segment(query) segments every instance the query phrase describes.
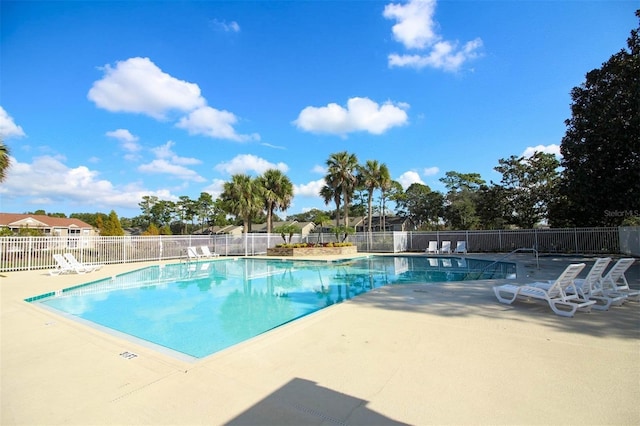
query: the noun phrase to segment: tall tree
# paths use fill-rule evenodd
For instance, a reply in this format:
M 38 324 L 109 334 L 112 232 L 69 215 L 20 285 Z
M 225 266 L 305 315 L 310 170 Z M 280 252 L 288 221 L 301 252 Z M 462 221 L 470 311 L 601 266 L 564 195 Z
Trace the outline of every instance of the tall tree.
M 386 202 L 389 197 L 395 183 L 400 189 L 402 189 L 401 185 L 397 182 L 392 180 L 389 170 L 385 164 L 383 169 L 381 165 L 380 186 L 380 201 L 381 205 L 380 207 L 382 219 L 382 230 L 384 231 L 386 228 Z
M 175 215 L 176 211 L 176 203 L 172 201 L 166 200 L 159 200 L 154 204 L 150 208 L 151 221 L 155 224 L 160 228 L 167 226 L 171 223 L 172 219 Z
M 325 185 L 321 189 L 319 195 L 324 199 L 325 205 L 329 205 L 333 200 L 336 206 L 336 226 L 340 226 L 340 211 L 342 196 L 342 190 L 341 186 L 335 183 L 333 177 L 328 174 L 325 178 Z
M 153 217 L 152 210 L 153 206 L 159 202 L 159 198 L 156 196 L 152 196 L 146 195 L 142 197 L 142 201 L 138 204 L 141 209 L 141 218 L 144 223 L 144 227 L 148 227 L 153 221 Z
M 196 205 L 194 201 L 188 196 L 180 196 L 178 200 L 175 205 L 175 212 L 178 216 L 179 220 L 181 224 L 181 234 L 187 234 L 187 221 L 192 221 L 197 213 Z
M 507 219 L 510 215 L 507 204 L 507 199 L 504 188 L 499 185 L 493 184 L 490 186 L 482 185 L 477 193 L 476 208 L 476 212 L 479 222 L 480 229 L 504 229 L 507 223 Z
M 6 179 L 7 175 L 7 171 L 10 165 L 10 151 L 1 138 L 0 141 L 0 182 L 2 182 Z
M 106 220 L 100 218 L 101 225 L 100 230 L 100 236 L 123 236 L 124 234 L 120 221 L 115 211 L 112 209 Z
M 418 183 L 412 183 L 403 194 L 396 197 L 397 210 L 399 215 L 410 218 L 420 230 L 430 226 L 438 221 L 442 213 L 444 198 L 441 193 L 431 190 L 429 186 Z
M 262 174 L 258 179 L 258 183 L 262 189 L 262 196 L 264 200 L 264 205 L 267 217 L 267 232 L 272 233 L 272 223 L 274 210 L 284 211 L 290 207 L 293 196 L 293 185 L 289 178 L 279 170 L 275 169 L 269 169 Z
M 251 231 L 251 219 L 255 216 L 262 210 L 263 203 L 260 188 L 255 179 L 248 175 L 244 174 L 237 174 L 232 176 L 231 182 L 225 182 L 223 186 L 223 191 L 220 197 L 223 200 L 225 208 L 229 213 L 241 218 L 243 221 L 244 232 L 247 233 Z
M 199 197 L 196 202 L 197 215 L 200 220 L 200 227 L 203 232 L 209 225 L 213 210 L 214 206 L 214 202 L 213 198 L 211 194 L 207 192 L 201 192 Z
M 565 201 L 560 212 L 555 211 L 551 219 L 562 217 L 575 226 L 619 225 L 628 213 L 640 211 L 640 26 L 632 30 L 626 48 L 615 54 L 599 68 L 587 73 L 585 82 L 571 91 L 571 118 L 565 121 L 567 129 L 561 143 L 563 173 L 561 191 Z M 635 14 L 640 20 L 640 9 Z
M 499 165 L 493 168 L 502 174 L 501 185 L 506 192 L 508 206 L 512 215 L 510 222 L 522 228 L 532 228 L 540 221 L 547 218 L 548 208 L 557 197 L 559 173 L 558 169 L 560 164 L 554 154 L 537 152 L 530 157 L 520 157 L 512 156 L 507 159 L 499 159 Z
M 367 160 L 365 165 L 359 167 L 359 175 L 358 175 L 360 182 L 365 189 L 367 193 L 368 221 L 368 232 L 371 233 L 372 229 L 372 209 L 373 195 L 375 190 L 381 188 L 382 183 L 383 168 L 386 169 L 386 164 L 381 164 L 376 160 Z M 388 176 L 388 169 L 387 174 Z
M 479 189 L 485 182 L 478 173 L 461 173 L 453 171 L 449 171 L 440 180 L 448 190 L 446 197 L 446 205 L 444 209 L 444 216 L 448 226 L 454 229 L 472 229 L 476 228 L 479 221 L 477 214 L 477 194 Z
M 356 188 L 357 180 L 356 173 L 358 166 L 358 161 L 355 154 L 350 154 L 345 151 L 333 153 L 326 162 L 327 168 L 327 178 L 324 178 L 328 185 L 333 185 L 334 189 L 340 187 L 342 190 L 342 198 L 344 210 L 344 223 L 345 227 L 349 227 L 349 213 L 350 201 Z

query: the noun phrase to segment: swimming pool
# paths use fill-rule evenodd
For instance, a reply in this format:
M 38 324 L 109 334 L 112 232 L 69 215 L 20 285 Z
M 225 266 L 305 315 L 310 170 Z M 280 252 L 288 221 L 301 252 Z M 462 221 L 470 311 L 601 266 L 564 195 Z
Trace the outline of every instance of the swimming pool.
M 515 276 L 515 264 L 491 262 L 465 258 L 410 256 L 373 256 L 342 261 L 281 260 L 241 258 L 154 266 L 26 299 L 58 313 L 184 359 L 192 360 L 207 356 L 308 314 L 381 286 Z

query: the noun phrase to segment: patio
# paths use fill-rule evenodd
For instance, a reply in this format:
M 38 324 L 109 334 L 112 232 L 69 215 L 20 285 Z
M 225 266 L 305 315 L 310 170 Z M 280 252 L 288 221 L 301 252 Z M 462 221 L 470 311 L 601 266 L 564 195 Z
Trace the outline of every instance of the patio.
M 631 302 L 606 312 L 579 313 L 573 318 L 556 317 L 545 303 L 498 304 L 490 287 L 504 281 L 483 281 L 383 288 L 323 310 L 194 363 L 184 362 L 66 319 L 24 302 L 23 298 L 153 264 L 108 265 L 89 275 L 47 276 L 45 271 L 6 272 L 1 280 L 1 424 L 6 425 L 47 424 L 109 425 L 142 424 L 194 425 L 199 424 L 364 424 L 640 424 L 640 305 Z M 569 262 L 587 261 L 587 270 L 594 259 L 577 256 L 541 256 L 539 270 L 531 254 L 518 254 L 509 259 L 518 263 L 518 283 L 555 278 Z M 640 287 L 640 264 L 626 274 L 632 287 Z M 492 258 L 488 255 L 468 256 Z

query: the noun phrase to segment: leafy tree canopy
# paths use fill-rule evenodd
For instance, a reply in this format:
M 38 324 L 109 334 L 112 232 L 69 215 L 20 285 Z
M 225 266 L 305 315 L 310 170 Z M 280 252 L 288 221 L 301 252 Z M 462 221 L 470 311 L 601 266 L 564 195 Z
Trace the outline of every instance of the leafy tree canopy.
M 599 68 L 586 73 L 586 81 L 571 91 L 571 118 L 565 121 L 567 128 L 561 144 L 562 162 L 564 169 L 561 190 L 563 198 L 554 212 L 554 218 L 564 223 L 578 226 L 619 225 L 625 218 L 640 212 L 640 26 L 633 30 L 627 41 L 627 49 L 620 50 Z M 640 9 L 635 14 L 640 20 Z

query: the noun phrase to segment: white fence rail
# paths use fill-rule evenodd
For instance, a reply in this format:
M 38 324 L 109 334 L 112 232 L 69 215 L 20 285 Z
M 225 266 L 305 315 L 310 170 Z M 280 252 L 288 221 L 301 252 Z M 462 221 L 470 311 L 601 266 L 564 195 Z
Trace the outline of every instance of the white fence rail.
M 39 269 L 50 269 L 56 266 L 52 255 L 70 252 L 82 262 L 101 263 L 105 264 L 176 259 L 186 259 L 186 249 L 190 246 L 208 246 L 210 250 L 224 256 L 252 256 L 266 253 L 267 249 L 283 242 L 280 234 L 244 234 L 240 236 L 222 235 L 92 237 L 0 237 L 0 272 Z M 508 252 L 521 247 L 535 248 L 541 253 L 614 254 L 618 253 L 635 254 L 640 227 L 613 228 L 584 228 L 529 230 L 461 231 L 356 233 L 347 240 L 355 243 L 361 252 L 424 252 L 430 241 L 437 241 L 439 247 L 442 241 L 450 241 L 454 249 L 458 241 L 466 241 L 469 252 Z M 311 234 L 303 238 L 299 235 L 293 236 L 293 242 L 334 242 L 336 237 L 331 234 Z

